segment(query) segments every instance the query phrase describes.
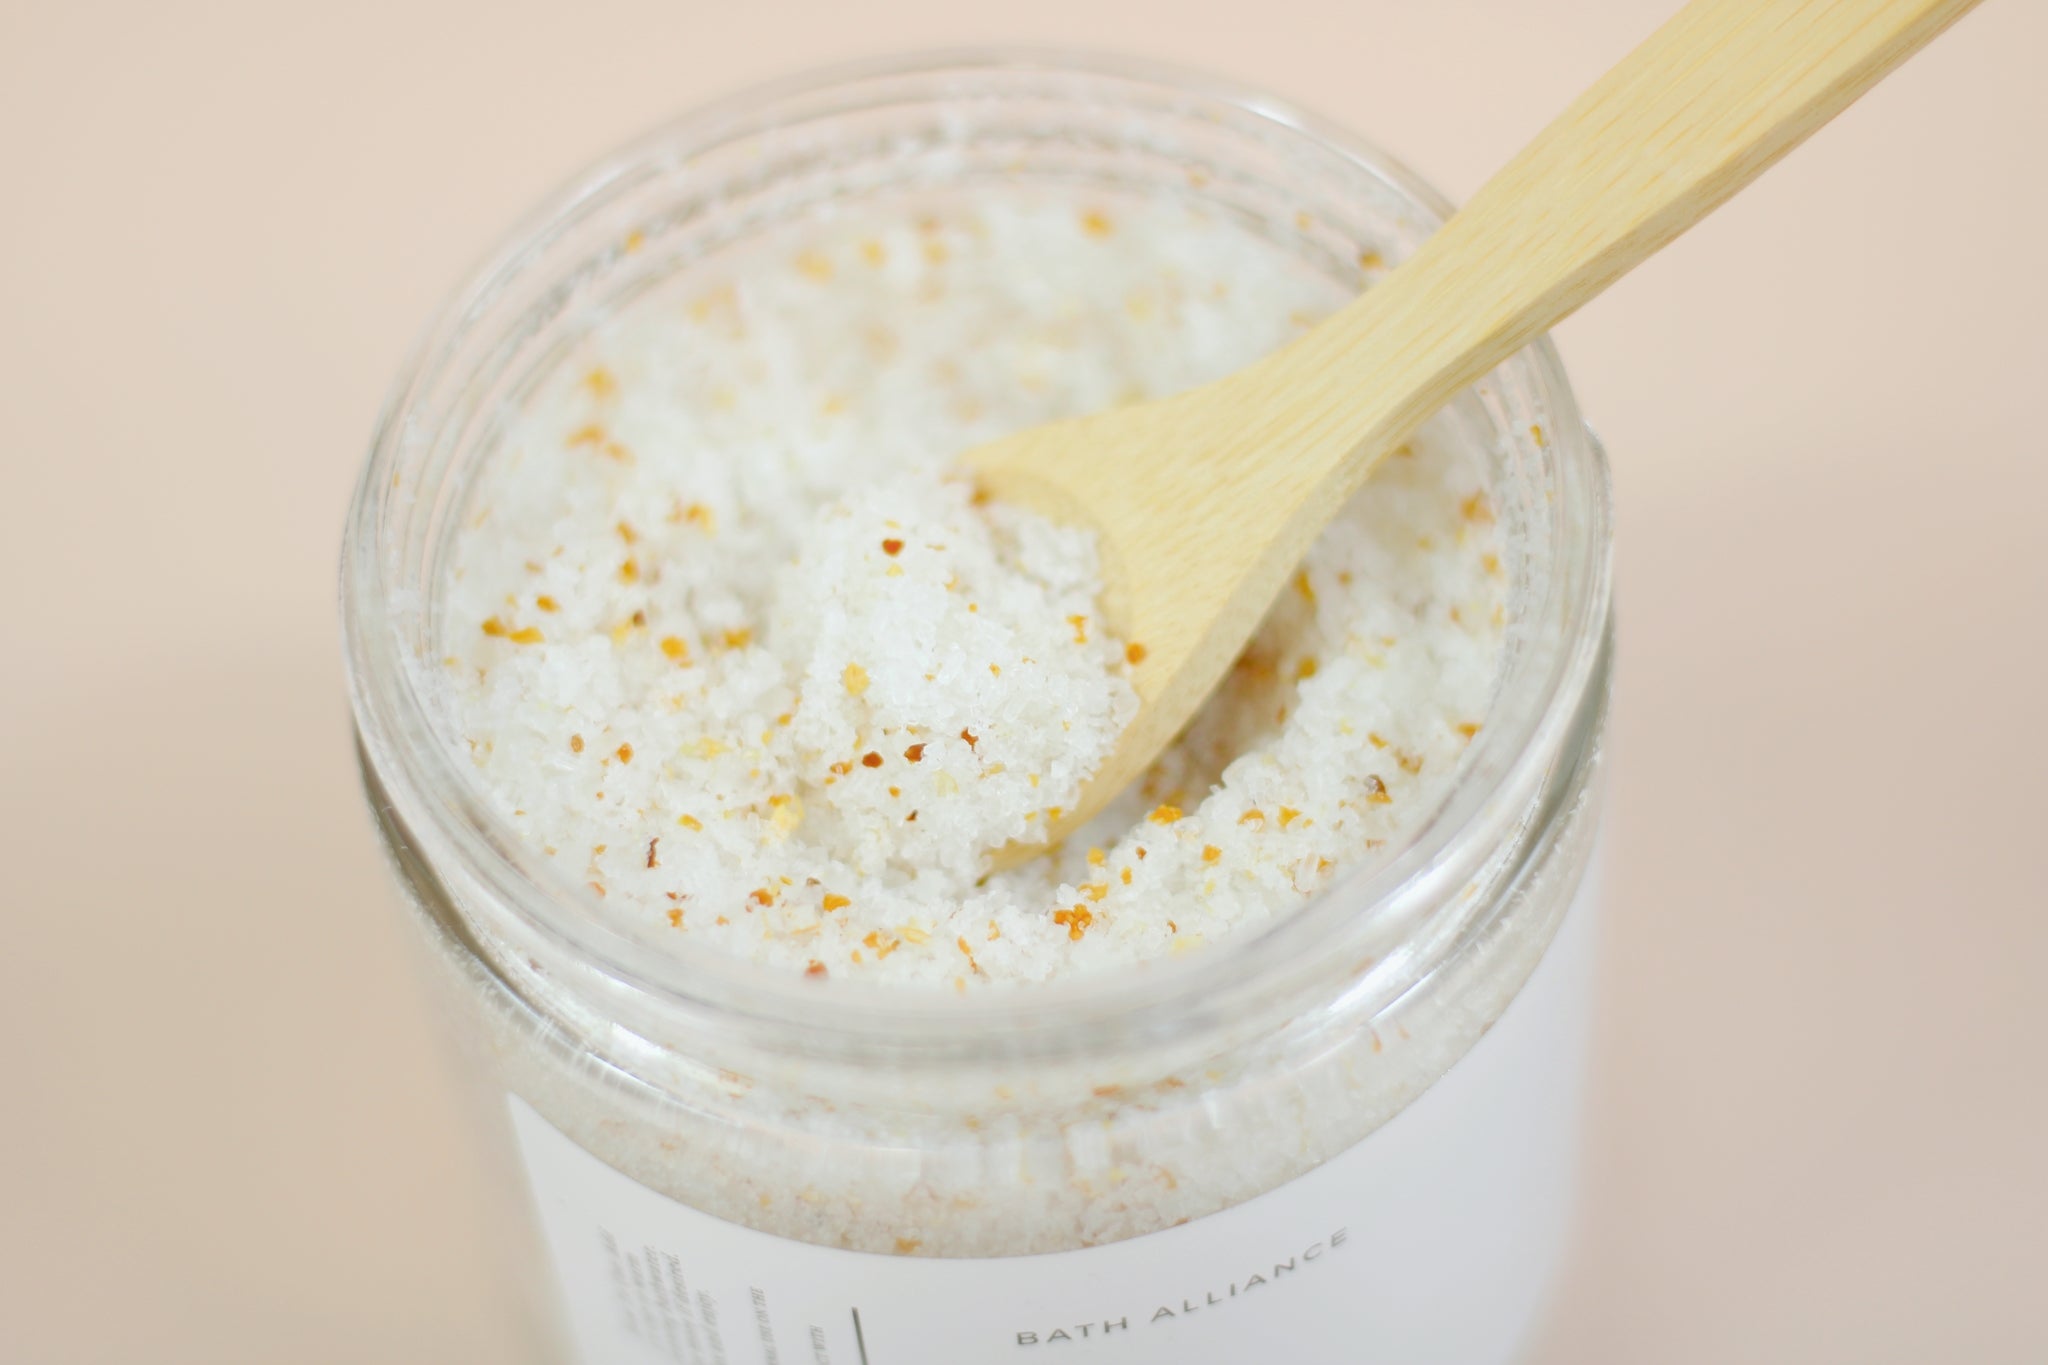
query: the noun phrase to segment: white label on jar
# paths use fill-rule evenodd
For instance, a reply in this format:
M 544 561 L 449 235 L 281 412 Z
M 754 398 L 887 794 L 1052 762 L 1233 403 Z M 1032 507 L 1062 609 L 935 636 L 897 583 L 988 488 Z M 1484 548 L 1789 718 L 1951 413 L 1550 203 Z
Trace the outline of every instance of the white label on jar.
M 1159 1233 L 1095 1248 L 1011 1258 L 960 1260 L 860 1253 L 790 1241 L 719 1220 L 641 1186 L 573 1143 L 515 1095 L 511 1112 L 582 1365 L 945 1365 L 1072 1360 L 1120 1365 L 1317 1365 L 1485 1365 L 1510 1358 L 1545 1296 L 1565 1242 L 1572 1197 L 1579 1082 L 1591 976 L 1591 878 L 1541 963 L 1495 1026 L 1440 1080 L 1376 1133 L 1302 1177 L 1238 1206 Z

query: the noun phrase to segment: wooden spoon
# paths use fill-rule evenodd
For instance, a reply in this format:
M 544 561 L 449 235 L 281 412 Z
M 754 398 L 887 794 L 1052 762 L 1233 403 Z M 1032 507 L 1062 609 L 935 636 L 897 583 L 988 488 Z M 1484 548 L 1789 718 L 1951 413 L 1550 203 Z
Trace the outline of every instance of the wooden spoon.
M 1214 688 L 1316 536 L 1379 461 L 1439 408 L 1724 201 L 1974 5 L 1975 0 L 1694 0 L 1570 106 L 1396 271 L 1293 343 L 1242 371 L 1173 398 L 1025 431 L 969 452 L 964 460 L 985 491 L 1099 533 L 1107 626 L 1129 643 L 1141 711 L 1077 801 L 1046 833 L 1049 843 L 1084 821 L 1148 766 Z M 1036 851 L 1015 843 L 995 855 L 1004 866 Z

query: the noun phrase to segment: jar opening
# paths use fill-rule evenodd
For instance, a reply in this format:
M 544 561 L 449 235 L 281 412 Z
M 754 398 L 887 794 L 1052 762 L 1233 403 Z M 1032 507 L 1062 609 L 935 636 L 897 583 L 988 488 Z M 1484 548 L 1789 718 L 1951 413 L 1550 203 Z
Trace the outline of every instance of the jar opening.
M 998 1044 L 1010 1052 L 1072 1053 L 1103 1034 L 1170 1037 L 1221 1014 L 1256 1019 L 1322 991 L 1399 998 L 1486 921 L 1490 898 L 1468 890 L 1498 885 L 1572 769 L 1586 698 L 1601 686 L 1609 591 L 1607 475 L 1548 340 L 1530 346 L 1460 401 L 1455 417 L 1498 451 L 1496 501 L 1508 528 L 1512 616 L 1493 705 L 1446 800 L 1397 856 L 1341 879 L 1317 899 L 1217 949 L 1110 973 L 962 997 L 853 982 L 802 982 L 712 949 L 655 950 L 589 917 L 575 881 L 525 846 L 487 804 L 441 737 L 446 721 L 418 667 L 435 634 L 435 573 L 459 524 L 466 473 L 508 410 L 592 320 L 660 282 L 684 260 L 823 204 L 936 184 L 1000 183 L 1007 177 L 1173 188 L 1287 240 L 1305 258 L 1348 269 L 1365 241 L 1396 264 L 1450 214 L 1449 205 L 1394 161 L 1348 134 L 1253 90 L 1117 59 L 1007 51 L 937 53 L 796 78 L 692 113 L 610 157 L 531 216 L 433 324 L 386 406 L 350 515 L 343 565 L 343 620 L 362 753 L 378 800 L 509 980 L 531 971 L 603 996 L 618 1018 L 655 1010 L 758 1035 L 793 1050 L 883 1048 L 896 1055 L 961 1056 Z M 1273 208 L 1281 197 L 1300 206 L 1285 220 Z

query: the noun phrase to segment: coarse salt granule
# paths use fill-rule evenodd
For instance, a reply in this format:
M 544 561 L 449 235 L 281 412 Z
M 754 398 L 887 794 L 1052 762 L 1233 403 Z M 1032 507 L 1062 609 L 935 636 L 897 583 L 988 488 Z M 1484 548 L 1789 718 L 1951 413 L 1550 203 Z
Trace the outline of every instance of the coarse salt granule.
M 1127 672 L 1144 642 L 1117 640 L 1098 619 L 1099 569 L 1091 536 L 1014 508 L 981 504 L 948 470 L 957 452 L 1013 429 L 1184 389 L 1256 360 L 1344 301 L 1342 291 L 1245 229 L 1181 204 L 1038 196 L 976 205 L 930 201 L 793 227 L 709 261 L 605 320 L 525 407 L 476 481 L 450 575 L 440 676 L 461 751 L 511 825 L 587 887 L 592 911 L 644 940 L 713 945 L 790 971 L 979 989 L 1195 950 L 1272 919 L 1398 842 L 1437 803 L 1483 718 L 1499 659 L 1504 587 L 1479 455 L 1432 428 L 1390 460 L 1329 528 L 1218 693 L 1144 779 L 1046 859 L 986 877 L 986 852 L 1058 818 L 1137 708 Z

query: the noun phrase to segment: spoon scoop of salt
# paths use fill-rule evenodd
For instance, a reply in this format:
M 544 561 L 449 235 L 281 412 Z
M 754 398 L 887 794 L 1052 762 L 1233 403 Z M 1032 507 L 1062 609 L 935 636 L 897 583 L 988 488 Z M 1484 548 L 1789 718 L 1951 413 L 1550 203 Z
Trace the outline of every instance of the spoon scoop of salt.
M 1140 711 L 1075 802 L 1045 831 L 1048 844 L 1087 819 L 1148 766 L 1214 688 L 1316 536 L 1379 461 L 1444 404 L 1731 196 L 1974 5 L 1975 0 L 1693 0 L 1537 136 L 1425 245 L 1381 282 L 1293 343 L 1243 371 L 1169 399 L 1025 431 L 968 452 L 964 462 L 987 493 L 1097 532 L 1105 575 L 1105 623 L 1128 643 Z M 1029 858 L 1037 848 L 1013 843 L 995 854 L 999 866 Z

